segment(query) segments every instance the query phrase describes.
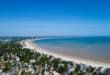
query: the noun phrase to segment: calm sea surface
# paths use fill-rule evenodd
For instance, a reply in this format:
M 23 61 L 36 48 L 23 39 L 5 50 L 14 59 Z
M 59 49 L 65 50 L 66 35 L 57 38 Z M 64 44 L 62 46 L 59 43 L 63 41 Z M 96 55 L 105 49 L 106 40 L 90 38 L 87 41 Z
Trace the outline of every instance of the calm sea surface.
M 85 59 L 93 60 L 103 62 L 110 63 L 110 37 L 65 37 L 61 38 L 52 38 L 48 39 L 36 40 L 32 42 L 34 43 L 41 47 L 42 48 L 43 48 L 52 52 L 61 53 L 59 54 L 64 54 L 65 56 L 76 57 L 80 58 Z

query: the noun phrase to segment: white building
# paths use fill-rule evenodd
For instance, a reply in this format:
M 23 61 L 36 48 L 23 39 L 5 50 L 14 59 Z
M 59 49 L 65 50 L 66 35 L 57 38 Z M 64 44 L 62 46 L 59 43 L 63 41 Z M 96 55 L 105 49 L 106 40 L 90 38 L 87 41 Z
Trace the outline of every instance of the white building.
M 33 59 L 32 59 L 28 62 L 33 63 L 37 62 Z

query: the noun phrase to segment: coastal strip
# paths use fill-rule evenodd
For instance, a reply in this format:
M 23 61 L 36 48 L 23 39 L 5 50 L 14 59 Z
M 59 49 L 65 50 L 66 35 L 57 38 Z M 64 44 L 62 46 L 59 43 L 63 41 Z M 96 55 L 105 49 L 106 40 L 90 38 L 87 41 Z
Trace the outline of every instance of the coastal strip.
M 72 61 L 78 64 L 86 64 L 87 66 L 100 67 L 106 68 L 110 68 L 110 64 L 109 63 L 105 63 L 101 62 L 88 60 L 74 57 L 71 58 L 71 57 L 60 54 L 56 53 L 50 52 L 49 51 L 42 48 L 32 42 L 34 40 L 30 39 L 27 39 L 29 40 L 25 40 L 21 41 L 21 45 L 22 44 L 24 48 L 28 48 L 34 50 L 32 51 L 38 52 L 42 54 L 51 55 L 55 57 L 55 58 L 59 58 L 66 61 Z M 40 40 L 39 38 L 38 40 Z M 37 40 L 37 39 L 36 38 L 36 40 Z

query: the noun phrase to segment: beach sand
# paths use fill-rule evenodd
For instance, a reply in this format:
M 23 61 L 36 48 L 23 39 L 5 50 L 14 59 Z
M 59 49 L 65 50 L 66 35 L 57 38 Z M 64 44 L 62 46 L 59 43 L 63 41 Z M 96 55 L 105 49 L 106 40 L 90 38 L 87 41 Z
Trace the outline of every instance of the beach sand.
M 42 48 L 41 48 L 37 45 L 32 43 L 33 40 L 25 40 L 21 41 L 21 42 L 24 48 L 27 48 L 32 49 L 36 52 L 38 52 L 42 54 L 51 55 L 55 57 L 56 58 L 61 58 L 63 60 L 68 61 L 72 61 L 78 64 L 85 64 L 89 66 L 90 65 L 94 67 L 99 67 L 110 68 L 110 63 L 106 63 L 95 61 L 88 60 L 74 57 L 65 56 L 65 55 L 53 52 L 51 52 Z

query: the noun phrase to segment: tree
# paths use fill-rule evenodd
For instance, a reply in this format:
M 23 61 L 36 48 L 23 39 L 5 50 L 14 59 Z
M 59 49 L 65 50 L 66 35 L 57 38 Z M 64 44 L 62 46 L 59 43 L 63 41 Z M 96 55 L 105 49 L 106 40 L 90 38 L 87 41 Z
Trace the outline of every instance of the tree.
M 67 75 L 74 75 L 74 72 L 71 72 Z
M 80 71 L 80 67 L 81 66 L 77 65 L 75 71 L 77 73 Z
M 25 75 L 25 70 L 22 70 L 21 75 Z
M 9 63 L 5 63 L 5 69 L 4 67 L 3 72 L 5 72 L 10 71 L 11 67 L 10 68 L 11 64 Z
M 97 75 L 97 73 L 95 72 L 93 72 L 92 75 Z

